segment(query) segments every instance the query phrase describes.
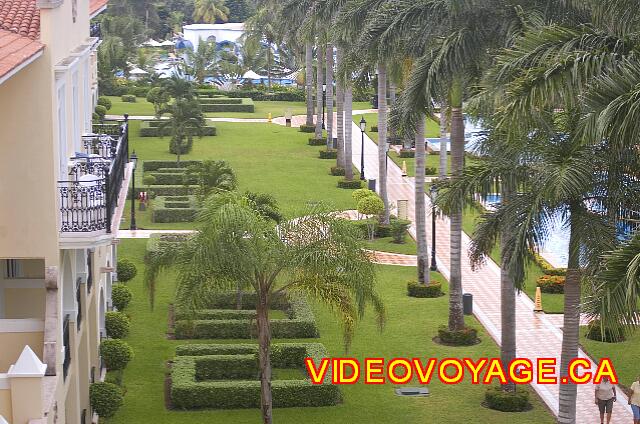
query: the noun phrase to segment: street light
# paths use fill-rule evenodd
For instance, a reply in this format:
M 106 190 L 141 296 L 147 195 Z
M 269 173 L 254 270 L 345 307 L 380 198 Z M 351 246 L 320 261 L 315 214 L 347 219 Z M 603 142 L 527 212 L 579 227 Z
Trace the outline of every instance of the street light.
M 366 121 L 363 115 L 362 117 L 359 124 L 361 132 L 361 169 L 360 180 L 364 181 L 365 179 L 364 158 L 364 136 L 366 128 Z
M 430 197 L 432 205 L 432 241 L 431 260 L 430 271 L 437 271 L 436 256 L 436 205 L 435 205 L 438 194 L 438 191 L 434 183 L 430 188 Z
M 131 211 L 130 230 L 137 230 L 135 216 L 135 172 L 138 158 L 134 150 L 130 157 L 130 161 L 132 162 L 132 183 L 131 206 Z
M 322 120 L 322 129 L 325 129 L 325 114 L 326 96 L 326 88 L 327 88 L 326 84 L 323 84 L 322 88 L 323 90 L 323 101 Z

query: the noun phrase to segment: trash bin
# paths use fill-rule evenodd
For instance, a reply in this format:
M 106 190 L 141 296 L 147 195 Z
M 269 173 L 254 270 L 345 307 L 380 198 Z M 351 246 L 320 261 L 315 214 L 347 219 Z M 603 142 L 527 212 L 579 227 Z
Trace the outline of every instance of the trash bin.
M 473 313 L 473 295 L 469 293 L 464 293 L 463 296 L 463 311 L 464 315 L 472 315 Z
M 369 179 L 368 182 L 368 189 L 375 192 L 376 190 L 376 179 Z
M 371 100 L 372 105 L 373 109 L 377 109 L 378 107 L 378 96 L 376 95 L 374 95 Z

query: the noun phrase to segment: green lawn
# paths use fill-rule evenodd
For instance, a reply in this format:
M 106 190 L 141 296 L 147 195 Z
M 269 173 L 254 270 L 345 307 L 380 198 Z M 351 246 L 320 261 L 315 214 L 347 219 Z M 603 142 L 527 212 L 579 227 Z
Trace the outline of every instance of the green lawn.
M 367 129 L 366 133 L 373 141 L 377 143 L 378 139 L 378 133 L 371 131 L 372 126 L 378 126 L 378 113 L 366 113 L 368 114 L 354 116 L 352 120 L 356 123 L 359 123 L 363 115 L 367 123 Z M 440 136 L 439 129 L 439 123 L 429 118 L 426 118 L 426 138 L 437 138 Z M 354 104 L 354 111 L 356 108 Z
M 415 241 L 408 233 L 405 239 L 405 243 L 402 244 L 394 243 L 392 237 L 377 238 L 372 241 L 366 240 L 365 244 L 368 249 L 387 252 L 411 255 L 417 255 L 417 246 Z
M 640 373 L 638 365 L 638 357 L 637 350 L 640 343 L 640 331 L 636 331 L 631 337 L 624 342 L 620 343 L 607 343 L 590 340 L 585 337 L 586 327 L 581 327 L 581 344 L 585 350 L 596 362 L 602 358 L 610 358 L 616 371 L 621 384 L 630 387 L 633 381 L 635 381 Z
M 287 110 L 291 110 L 292 115 L 302 115 L 306 114 L 306 104 L 302 102 L 261 101 L 260 101 L 254 101 L 255 113 L 239 112 L 230 112 L 206 113 L 205 116 L 212 117 L 247 118 L 267 118 L 270 112 L 273 118 L 277 117 L 284 116 Z M 145 98 L 137 98 L 136 103 L 132 103 L 122 102 L 120 97 L 112 96 L 107 96 L 112 102 L 112 107 L 107 113 L 110 115 L 122 115 L 126 113 L 132 116 L 153 116 L 155 112 L 152 104 L 147 102 Z M 364 109 L 368 109 L 372 106 L 366 102 L 355 102 L 353 106 L 353 110 Z
M 132 288 L 134 297 L 127 311 L 132 320 L 131 334 L 128 339 L 135 352 L 135 357 L 124 372 L 124 383 L 126 392 L 124 405 L 114 418 L 107 420 L 109 424 L 149 423 L 168 424 L 195 424 L 206 423 L 235 424 L 256 423 L 260 421 L 259 410 L 168 411 L 164 404 L 164 381 L 166 370 L 165 363 L 174 356 L 176 346 L 187 341 L 167 340 L 167 309 L 174 296 L 174 288 L 172 272 L 164 273 L 159 279 L 155 310 L 150 310 L 142 283 L 143 268 L 142 261 L 146 240 L 123 240 L 119 246 L 119 257 L 132 259 L 138 266 L 138 276 L 127 284 Z M 416 269 L 412 268 L 379 266 L 378 286 L 388 311 L 388 321 L 383 333 L 379 333 L 372 315 L 368 313 L 358 327 L 350 352 L 344 352 L 340 326 L 331 312 L 321 305 L 313 305 L 323 342 L 332 356 L 352 356 L 361 360 L 367 357 L 421 357 L 492 357 L 498 355 L 497 347 L 487 334 L 475 320 L 467 317 L 468 323 L 479 329 L 482 343 L 471 347 L 452 348 L 435 344 L 431 339 L 441 324 L 445 323 L 448 309 L 448 297 L 436 299 L 415 299 L 406 296 L 406 281 L 415 278 Z M 491 422 L 495 424 L 552 424 L 554 420 L 536 396 L 532 396 L 534 409 L 524 413 L 500 413 L 480 407 L 486 387 L 469 384 L 446 385 L 435 380 L 430 384 L 431 396 L 424 398 L 401 398 L 394 395 L 392 385 L 365 385 L 361 383 L 343 387 L 344 403 L 334 407 L 274 409 L 274 421 L 280 424 L 321 423 L 340 423 L 361 424 L 382 423 L 420 424 L 428 422 Z M 284 378 L 290 377 L 290 371 L 285 369 Z

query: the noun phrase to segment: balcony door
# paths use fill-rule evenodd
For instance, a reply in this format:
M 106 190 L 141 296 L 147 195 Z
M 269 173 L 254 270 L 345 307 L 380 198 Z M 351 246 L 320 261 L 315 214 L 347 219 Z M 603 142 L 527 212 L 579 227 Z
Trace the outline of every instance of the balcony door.
M 68 180 L 68 168 L 67 141 L 66 98 L 65 85 L 62 81 L 58 86 L 57 91 L 58 102 L 57 106 L 58 128 L 59 167 L 60 171 L 59 180 Z

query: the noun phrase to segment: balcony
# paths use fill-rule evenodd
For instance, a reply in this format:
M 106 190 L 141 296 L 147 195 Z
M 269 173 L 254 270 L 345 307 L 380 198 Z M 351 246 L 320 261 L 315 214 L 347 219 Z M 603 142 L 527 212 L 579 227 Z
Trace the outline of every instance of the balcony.
M 100 38 L 101 34 L 100 22 L 97 22 L 95 23 L 90 24 L 90 37 Z
M 80 152 L 70 159 L 68 181 L 58 181 L 58 190 L 60 210 L 60 232 L 64 235 L 81 235 L 99 232 L 108 234 L 112 232 L 112 223 L 117 208 L 124 200 L 122 189 L 126 189 L 127 164 L 129 160 L 128 143 L 128 126 L 126 121 L 123 125 L 109 126 L 99 126 L 94 129 L 106 131 L 104 133 L 84 135 L 82 139 L 84 152 Z

